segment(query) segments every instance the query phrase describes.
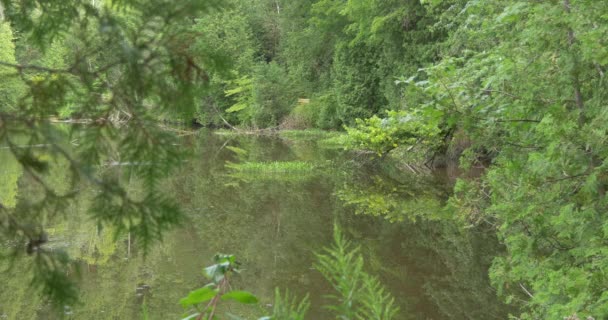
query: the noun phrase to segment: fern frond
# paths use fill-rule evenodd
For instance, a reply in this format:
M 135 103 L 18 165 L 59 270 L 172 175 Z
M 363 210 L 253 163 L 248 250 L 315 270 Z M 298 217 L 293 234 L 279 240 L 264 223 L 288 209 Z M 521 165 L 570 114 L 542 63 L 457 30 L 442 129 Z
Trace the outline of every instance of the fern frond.
M 278 287 L 275 291 L 275 301 L 272 315 L 269 319 L 278 320 L 304 320 L 307 312 L 310 306 L 308 295 L 298 302 L 296 297 L 290 295 L 289 291 L 285 291 L 285 292 L 282 296 Z
M 317 255 L 317 261 L 315 267 L 331 284 L 337 294 L 326 296 L 333 301 L 327 308 L 334 311 L 340 319 L 381 320 L 387 320 L 395 318 L 399 310 L 395 305 L 394 299 L 377 278 L 366 273 L 364 269 L 364 260 L 360 252 L 360 248 L 352 245 L 349 241 L 344 238 L 339 228 L 335 226 L 334 235 L 334 244 L 330 247 L 325 249 L 323 253 Z
M 399 308 L 395 305 L 395 301 L 391 294 L 387 291 L 378 278 L 364 273 L 363 278 L 364 288 L 363 297 L 360 301 L 362 305 L 357 315 L 357 319 L 362 320 L 385 320 L 392 319 L 397 315 Z

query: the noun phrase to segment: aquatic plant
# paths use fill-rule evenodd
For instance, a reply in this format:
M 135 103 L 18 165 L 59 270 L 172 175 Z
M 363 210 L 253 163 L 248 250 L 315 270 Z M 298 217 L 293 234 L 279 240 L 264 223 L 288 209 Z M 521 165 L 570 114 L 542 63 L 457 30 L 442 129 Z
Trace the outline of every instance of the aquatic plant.
M 312 177 L 315 171 L 316 166 L 311 163 L 300 161 L 277 161 L 273 162 L 248 162 L 236 163 L 228 162 L 225 166 L 231 170 L 229 174 L 230 177 L 245 180 L 269 180 L 300 181 Z
M 316 255 L 317 259 L 315 267 L 331 285 L 335 293 L 328 296 L 333 302 L 325 308 L 333 311 L 338 319 L 367 320 L 390 320 L 396 318 L 400 310 L 395 304 L 395 300 L 378 278 L 367 273 L 364 268 L 364 260 L 359 247 L 352 245 L 342 234 L 339 228 L 334 226 L 334 244 Z M 258 305 L 258 297 L 246 291 L 233 290 L 229 283 L 229 278 L 240 272 L 238 263 L 233 255 L 218 254 L 214 258 L 215 264 L 203 269 L 203 273 L 211 282 L 204 286 L 189 293 L 187 297 L 182 298 L 180 302 L 184 308 L 192 311 L 181 320 L 208 320 L 217 319 L 219 301 L 233 300 L 243 304 Z M 287 291 L 281 296 L 280 290 L 276 288 L 273 309 L 270 316 L 263 316 L 257 320 L 303 320 L 310 306 L 308 296 L 299 301 Z M 227 319 L 244 319 L 232 314 L 227 314 Z
M 180 300 L 180 304 L 186 309 L 190 309 L 194 308 L 194 312 L 182 319 L 185 320 L 195 319 L 199 320 L 206 319 L 211 320 L 215 318 L 219 301 L 233 300 L 245 304 L 255 304 L 259 301 L 254 295 L 246 291 L 232 290 L 229 282 L 229 278 L 232 274 L 239 273 L 239 264 L 236 260 L 235 256 L 231 255 L 217 254 L 214 258 L 214 264 L 203 269 L 203 273 L 211 282 L 202 287 L 191 292 L 185 297 Z
M 273 306 L 272 316 L 268 317 L 264 317 L 259 320 L 270 320 L 274 319 L 277 320 L 281 319 L 300 320 L 304 320 L 307 312 L 310 306 L 310 302 L 307 294 L 302 300 L 298 301 L 297 297 L 290 295 L 289 291 L 286 290 L 282 295 L 278 287 L 275 291 L 275 298 Z
M 381 320 L 389 320 L 395 318 L 399 312 L 399 308 L 395 304 L 395 300 L 383 285 L 378 278 L 367 273 L 364 268 L 364 260 L 359 247 L 352 245 L 342 234 L 339 228 L 334 227 L 334 244 L 330 247 L 325 249 L 323 253 L 317 254 L 317 263 L 315 267 L 331 284 L 337 294 L 328 296 L 333 302 L 328 308 L 334 312 L 338 319 Z
M 282 130 L 278 132 L 278 133 L 281 138 L 285 138 L 291 140 L 312 140 L 327 139 L 339 136 L 344 134 L 336 131 L 329 131 L 317 129 L 307 129 L 305 130 Z
M 305 173 L 309 173 L 315 167 L 311 163 L 299 161 L 284 161 L 282 162 L 277 161 L 273 162 L 256 162 L 232 163 L 228 163 L 226 166 L 232 169 L 234 169 L 240 172 L 262 173 L 269 174 L 280 174 L 285 173 L 292 174 Z

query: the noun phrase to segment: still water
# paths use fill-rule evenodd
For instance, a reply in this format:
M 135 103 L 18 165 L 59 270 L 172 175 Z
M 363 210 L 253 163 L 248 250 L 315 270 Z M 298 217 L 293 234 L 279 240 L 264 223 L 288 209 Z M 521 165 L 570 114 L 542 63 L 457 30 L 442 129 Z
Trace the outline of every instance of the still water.
M 307 319 L 333 319 L 331 312 L 324 308 L 332 288 L 313 267 L 316 253 L 331 244 L 334 225 L 338 225 L 349 240 L 361 248 L 368 272 L 377 275 L 393 294 L 401 309 L 398 319 L 507 319 L 509 308 L 501 304 L 489 282 L 487 273 L 493 257 L 501 252 L 493 234 L 473 228 L 464 228 L 452 218 L 453 214 L 443 209 L 453 182 L 444 173 L 406 174 L 363 155 L 347 152 L 319 143 L 319 137 L 291 138 L 218 135 L 206 130 L 195 135 L 183 138 L 183 145 L 193 151 L 191 157 L 163 183 L 164 191 L 178 199 L 187 216 L 181 226 L 165 234 L 164 239 L 144 258 L 137 244 L 126 235 L 114 241 L 112 229 L 99 230 L 86 214 L 86 206 L 79 201 L 69 207 L 67 220 L 48 222 L 49 248 L 65 250 L 81 264 L 79 287 L 82 304 L 66 308 L 63 313 L 66 319 L 180 319 L 184 312 L 178 301 L 190 291 L 206 283 L 201 273 L 216 253 L 233 253 L 242 264 L 242 273 L 232 281 L 233 287 L 254 292 L 261 301 L 261 308 L 226 305 L 222 312 L 230 312 L 254 320 L 272 305 L 275 288 L 286 289 L 300 298 L 308 294 L 312 303 Z M 0 274 L 0 319 L 52 319 L 59 318 L 28 285 L 31 275 L 19 268 Z M 0 149 L 2 197 L 12 194 L 21 196 L 28 183 L 10 171 L 18 169 Z M 121 170 L 119 166 L 105 170 Z

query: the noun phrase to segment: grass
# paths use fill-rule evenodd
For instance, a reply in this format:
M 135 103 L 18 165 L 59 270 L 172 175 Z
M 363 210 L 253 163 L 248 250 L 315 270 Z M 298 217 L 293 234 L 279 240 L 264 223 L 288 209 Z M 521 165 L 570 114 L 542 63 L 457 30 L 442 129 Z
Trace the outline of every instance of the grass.
M 317 129 L 293 130 L 255 131 L 249 131 L 245 130 L 241 131 L 237 131 L 228 129 L 220 129 L 212 131 L 216 134 L 229 137 L 233 136 L 254 135 L 277 135 L 282 138 L 290 140 L 323 140 L 337 138 L 345 136 L 345 133 L 336 131 L 332 131 Z
M 277 161 L 273 162 L 255 162 L 233 163 L 229 163 L 225 166 L 241 173 L 252 173 L 275 174 L 295 174 L 310 173 L 314 169 L 314 165 L 310 163 L 301 161 L 290 161 L 280 162 Z
M 227 163 L 226 167 L 233 170 L 229 175 L 234 178 L 238 178 L 246 180 L 252 179 L 257 180 L 300 180 L 307 179 L 312 176 L 315 166 L 311 163 L 300 161 L 290 161 L 278 162 L 254 162 L 232 163 Z
M 335 131 L 330 131 L 318 129 L 307 129 L 305 130 L 283 130 L 278 132 L 280 137 L 292 140 L 304 140 L 321 139 L 325 139 L 330 138 L 336 136 L 342 135 L 342 133 Z

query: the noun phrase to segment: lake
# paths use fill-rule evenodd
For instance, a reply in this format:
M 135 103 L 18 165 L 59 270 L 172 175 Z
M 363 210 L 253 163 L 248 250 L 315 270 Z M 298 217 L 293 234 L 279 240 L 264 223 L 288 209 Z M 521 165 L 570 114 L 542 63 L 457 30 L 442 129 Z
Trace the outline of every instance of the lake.
M 307 319 L 333 319 L 331 312 L 324 307 L 333 291 L 331 286 L 314 267 L 315 253 L 332 244 L 334 225 L 355 245 L 359 246 L 368 272 L 378 276 L 394 296 L 401 309 L 399 319 L 506 319 L 511 309 L 500 302 L 488 279 L 488 270 L 494 257 L 503 253 L 494 234 L 481 228 L 465 228 L 452 212 L 443 210 L 455 180 L 442 171 L 420 173 L 402 172 L 370 155 L 344 151 L 322 141 L 323 136 L 240 136 L 203 130 L 196 134 L 183 137 L 181 146 L 192 151 L 185 162 L 162 183 L 163 191 L 177 199 L 186 215 L 180 226 L 166 233 L 162 242 L 155 245 L 145 258 L 138 243 L 125 234 L 120 234 L 116 242 L 112 228 L 99 228 L 87 214 L 86 192 L 70 205 L 63 216 L 45 221 L 49 236 L 48 249 L 63 250 L 79 261 L 79 270 L 70 271 L 78 282 L 82 304 L 64 308 L 63 313 L 66 319 L 180 319 L 184 312 L 179 303 L 180 298 L 206 283 L 201 271 L 217 252 L 234 254 L 242 265 L 242 273 L 232 279 L 232 287 L 253 292 L 261 301 L 261 308 L 225 304 L 221 310 L 254 320 L 273 304 L 275 287 L 301 298 L 308 294 L 312 304 Z M 31 280 L 30 265 L 27 256 L 17 262 L 14 269 L 0 273 L 0 319 L 54 319 L 59 318 L 33 289 L 28 287 Z M 23 175 L 6 150 L 0 150 L 0 199 L 7 202 L 27 195 L 31 181 Z M 123 164 L 117 163 L 100 168 L 106 174 L 120 172 Z M 138 177 L 128 177 L 124 180 L 136 192 L 139 185 Z M 65 184 L 60 173 L 51 173 L 58 185 Z M 3 247 L 8 248 L 18 245 L 7 241 Z

